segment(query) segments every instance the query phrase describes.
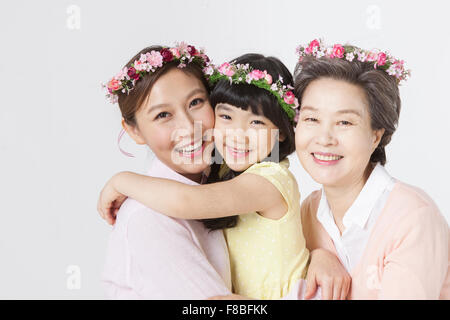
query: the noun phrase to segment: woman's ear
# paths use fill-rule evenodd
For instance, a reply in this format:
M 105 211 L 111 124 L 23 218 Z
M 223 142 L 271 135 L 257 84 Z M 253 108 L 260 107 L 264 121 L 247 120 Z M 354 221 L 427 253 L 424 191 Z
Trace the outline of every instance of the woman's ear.
M 373 151 L 377 148 L 384 134 L 385 130 L 383 127 L 382 129 L 374 130 L 374 136 Z
M 141 145 L 146 143 L 141 134 L 137 126 L 138 125 L 133 125 L 127 124 L 125 120 L 122 117 L 122 121 L 121 123 L 123 128 L 128 134 L 137 144 Z

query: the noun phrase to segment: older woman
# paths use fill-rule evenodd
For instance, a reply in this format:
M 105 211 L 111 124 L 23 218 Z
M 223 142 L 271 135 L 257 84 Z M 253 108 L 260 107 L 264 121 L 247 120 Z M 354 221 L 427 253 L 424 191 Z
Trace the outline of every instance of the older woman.
M 352 286 L 348 299 L 450 299 L 449 256 L 449 227 L 436 205 L 422 190 L 394 179 L 383 166 L 386 162 L 385 146 L 389 143 L 397 125 L 400 109 L 398 83 L 408 75 L 401 62 L 381 52 L 368 52 L 352 46 L 336 45 L 328 48 L 316 39 L 307 46 L 299 47 L 300 60 L 295 71 L 295 89 L 301 105 L 296 133 L 296 151 L 302 165 L 315 181 L 322 185 L 322 189 L 311 194 L 302 204 L 303 229 L 309 249 L 324 248 L 336 254 L 352 277 Z

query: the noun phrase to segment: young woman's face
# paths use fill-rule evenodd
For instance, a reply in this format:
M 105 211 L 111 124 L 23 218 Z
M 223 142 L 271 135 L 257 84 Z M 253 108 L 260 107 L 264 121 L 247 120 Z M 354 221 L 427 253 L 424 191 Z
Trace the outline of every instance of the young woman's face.
M 159 159 L 177 172 L 193 180 L 204 170 L 209 166 L 213 147 L 212 134 L 212 129 L 214 125 L 214 113 L 209 101 L 208 93 L 202 82 L 196 77 L 174 67 L 155 82 L 148 97 L 141 108 L 136 112 L 137 127 L 128 128 L 137 143 L 147 144 Z
M 224 159 L 228 167 L 237 172 L 242 172 L 251 166 L 251 165 L 264 159 L 269 155 L 277 142 L 281 141 L 278 134 L 279 130 L 268 118 L 252 113 L 251 110 L 243 110 L 235 106 L 224 103 L 218 103 L 215 108 L 215 114 L 216 118 L 215 122 L 214 135 L 215 144 L 218 151 Z
M 383 130 L 374 131 L 371 127 L 371 122 L 366 95 L 362 88 L 344 81 L 327 78 L 322 78 L 311 82 L 303 94 L 299 119 L 296 129 L 296 151 L 300 161 L 305 169 L 315 181 L 325 186 L 334 187 L 347 186 L 364 178 L 365 170 L 368 166 L 371 155 L 377 146 L 382 136 Z

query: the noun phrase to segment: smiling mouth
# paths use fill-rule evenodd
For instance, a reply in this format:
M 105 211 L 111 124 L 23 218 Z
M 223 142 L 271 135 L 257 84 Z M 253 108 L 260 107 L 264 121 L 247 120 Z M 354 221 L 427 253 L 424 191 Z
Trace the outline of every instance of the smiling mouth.
M 244 149 L 236 148 L 228 146 L 226 146 L 226 147 L 230 154 L 234 156 L 241 157 L 247 155 L 251 152 L 250 151 L 249 149 Z
M 181 148 L 175 148 L 173 149 L 181 155 L 181 156 L 185 156 L 190 157 L 196 155 L 202 151 L 204 147 L 205 141 L 201 140 L 198 141 L 189 145 L 185 146 Z
M 311 153 L 311 154 L 315 160 L 317 160 L 321 162 L 336 162 L 340 160 L 345 157 L 339 155 L 328 153 Z

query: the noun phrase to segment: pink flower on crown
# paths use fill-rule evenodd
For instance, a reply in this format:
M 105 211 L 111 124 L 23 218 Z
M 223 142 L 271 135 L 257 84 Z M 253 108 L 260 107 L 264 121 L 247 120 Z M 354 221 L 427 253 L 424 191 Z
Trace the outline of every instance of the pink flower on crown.
M 259 80 L 265 78 L 265 73 L 263 71 L 257 70 L 252 70 L 249 75 L 250 77 L 250 79 L 255 80 Z
M 232 66 L 227 62 L 224 62 L 218 69 L 218 71 L 224 75 L 231 77 L 232 76 L 235 74 L 235 71 L 234 71 Z
M 138 71 L 143 71 L 143 70 L 147 71 L 147 69 L 149 66 L 148 64 L 144 62 L 140 60 L 136 60 L 134 63 L 134 68 Z
M 387 55 L 385 53 L 381 52 L 382 53 L 379 53 L 377 61 L 377 65 L 382 66 L 386 64 L 387 59 Z
M 107 85 L 108 91 L 111 93 L 119 89 L 121 85 L 120 81 L 117 80 L 117 79 L 113 79 L 109 81 Z
M 339 44 L 335 44 L 333 47 L 332 52 L 330 56 L 332 58 L 343 58 L 345 51 L 344 47 L 343 46 Z
M 163 61 L 163 57 L 159 51 L 156 51 L 152 50 L 151 52 L 146 54 L 147 58 L 147 62 L 153 67 L 162 67 Z
M 367 61 L 371 62 L 379 60 L 378 59 L 378 52 L 369 52 L 367 55 Z
M 178 44 L 177 48 L 180 54 L 183 54 L 188 53 L 188 44 L 183 41 Z
M 362 51 L 358 51 L 357 53 L 358 57 L 358 61 L 362 62 L 366 62 L 367 60 L 367 55 L 366 53 Z
M 265 75 L 264 78 L 267 82 L 270 86 L 271 85 L 273 81 L 272 76 L 265 71 Z
M 305 52 L 308 54 L 310 54 L 314 52 L 315 50 L 315 48 L 319 48 L 320 46 L 320 42 L 316 39 L 312 40 L 307 48 L 305 48 Z
M 173 56 L 177 57 L 175 58 L 180 58 L 181 56 L 180 52 L 179 52 L 178 48 L 170 48 L 171 53 L 172 51 Z
M 283 100 L 288 104 L 294 104 L 295 102 L 295 96 L 292 91 L 287 91 L 284 95 Z

